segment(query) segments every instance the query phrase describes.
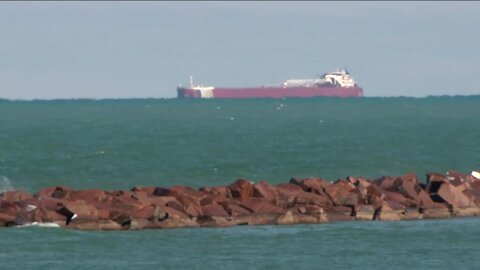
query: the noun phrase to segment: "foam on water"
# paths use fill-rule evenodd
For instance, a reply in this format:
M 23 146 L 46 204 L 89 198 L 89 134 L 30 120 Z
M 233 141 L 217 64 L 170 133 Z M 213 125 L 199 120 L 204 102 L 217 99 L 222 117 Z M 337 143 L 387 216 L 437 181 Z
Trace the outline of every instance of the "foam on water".
M 16 226 L 17 227 L 37 227 L 54 228 L 59 228 L 61 227 L 57 224 L 52 222 L 32 222 L 34 223 L 29 223 Z
M 0 181 L 0 194 L 4 192 L 11 191 L 15 190 L 14 189 L 11 183 L 10 179 L 5 176 L 1 176 Z

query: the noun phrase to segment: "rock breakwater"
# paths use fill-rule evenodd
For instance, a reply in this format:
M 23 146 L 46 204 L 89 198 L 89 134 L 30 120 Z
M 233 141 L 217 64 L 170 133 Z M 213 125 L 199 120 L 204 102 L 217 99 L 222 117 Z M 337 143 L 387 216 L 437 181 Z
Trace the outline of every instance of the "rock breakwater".
M 3 192 L 0 196 L 0 226 L 6 227 L 33 224 L 56 224 L 60 227 L 85 230 L 125 230 L 156 229 L 191 227 L 226 227 L 240 225 L 258 225 L 314 223 L 323 223 L 335 221 L 374 220 L 402 220 L 447 218 L 480 215 L 480 182 L 479 173 L 474 170 L 471 174 L 449 171 L 445 173 L 426 173 L 426 182 L 421 182 L 415 173 L 410 173 L 400 176 L 385 176 L 372 180 L 361 177 L 347 177 L 333 182 L 318 178 L 292 179 L 287 183 L 273 185 L 265 181 L 253 182 L 242 178 L 226 186 L 203 187 L 196 189 L 186 186 L 160 187 L 135 187 L 130 190 L 105 191 L 97 189 L 77 190 L 64 186 L 47 187 L 34 194 L 19 190 Z

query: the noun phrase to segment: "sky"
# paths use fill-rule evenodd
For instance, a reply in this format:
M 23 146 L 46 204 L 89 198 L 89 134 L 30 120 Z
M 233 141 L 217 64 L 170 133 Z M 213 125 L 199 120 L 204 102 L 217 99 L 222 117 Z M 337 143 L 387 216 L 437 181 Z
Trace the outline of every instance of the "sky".
M 346 67 L 359 85 L 363 87 L 365 96 L 406 96 L 421 97 L 431 95 L 480 95 L 480 29 L 480 2 L 380 2 L 286 2 L 280 1 L 250 2 L 124 2 L 69 1 L 61 2 L 0 2 L 0 98 L 15 99 L 114 98 L 175 98 L 178 85 L 188 85 L 190 75 L 196 84 L 233 87 L 268 85 L 278 85 L 290 78 L 314 78 L 326 72 Z

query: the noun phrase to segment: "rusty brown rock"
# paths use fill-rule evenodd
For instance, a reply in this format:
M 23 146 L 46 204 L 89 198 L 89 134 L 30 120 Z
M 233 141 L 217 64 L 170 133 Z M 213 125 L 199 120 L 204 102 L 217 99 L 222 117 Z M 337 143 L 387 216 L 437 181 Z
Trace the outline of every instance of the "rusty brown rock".
M 375 195 L 371 194 L 373 195 L 368 195 L 367 200 L 368 204 L 373 206 L 375 208 L 379 208 L 383 206 L 384 200 L 384 196 L 379 197 Z
M 148 206 L 138 206 L 133 209 L 131 213 L 132 218 L 139 219 L 151 219 L 155 214 L 155 207 L 151 205 L 146 205 Z
M 201 216 L 203 215 L 202 208 L 201 206 L 193 203 L 186 203 L 188 204 L 184 205 L 184 210 L 186 214 L 190 217 L 196 217 Z
M 396 211 L 404 211 L 408 206 L 404 203 L 403 203 L 398 200 L 390 200 L 390 198 L 388 196 L 383 202 L 382 208 L 383 212 Z M 398 194 L 398 195 L 403 196 L 403 195 Z
M 166 207 L 168 207 L 182 213 L 187 216 L 192 217 L 201 216 L 203 213 L 200 205 L 196 205 L 194 202 L 190 201 L 187 199 L 183 199 L 184 203 L 183 204 L 180 202 L 176 200 L 174 201 L 170 201 L 166 203 Z
M 395 180 L 395 178 L 390 176 L 383 176 L 375 180 L 371 183 L 377 186 L 383 190 L 388 190 L 393 188 L 393 184 Z
M 67 218 L 63 215 L 55 211 L 39 207 L 31 212 L 31 213 L 26 214 L 27 217 L 30 222 L 60 222 L 64 225 L 65 225 Z
M 199 190 L 184 186 L 176 186 L 168 188 L 156 187 L 136 187 L 130 190 L 104 191 L 96 189 L 84 190 L 75 190 L 62 186 L 56 186 L 43 189 L 32 196 L 26 192 L 12 191 L 0 194 L 0 226 L 10 226 L 26 224 L 34 222 L 53 222 L 67 228 L 84 229 L 130 229 L 221 226 L 275 224 L 315 223 L 342 220 L 397 220 L 480 215 L 480 180 L 469 174 L 450 171 L 445 174 L 433 173 L 427 174 L 427 184 L 422 184 L 413 172 L 397 177 L 385 176 L 370 182 L 361 177 L 349 177 L 330 183 L 319 178 L 293 179 L 289 182 L 273 186 L 264 181 L 254 184 L 248 180 L 240 179 L 228 186 L 212 187 L 204 187 Z
M 203 215 L 213 217 L 225 217 L 229 216 L 229 215 L 225 209 L 220 205 L 217 203 L 214 203 L 210 204 L 202 206 L 202 211 Z
M 87 215 L 96 216 L 97 214 L 97 209 L 94 205 L 90 204 L 88 204 L 84 201 L 82 200 L 79 200 L 75 201 L 66 201 L 63 203 L 63 207 L 67 209 L 69 211 L 78 215 L 84 215 L 89 216 Z
M 97 209 L 97 214 L 98 218 L 104 220 L 109 219 L 110 215 L 110 212 L 108 207 L 104 207 L 103 205 L 96 205 Z
M 449 204 L 454 207 L 461 208 L 469 207 L 473 204 L 472 200 L 459 189 L 458 190 L 455 186 L 448 182 L 444 182 L 440 187 L 437 192 L 437 193 L 443 200 Z
M 248 210 L 249 211 L 254 214 L 266 214 L 270 213 L 275 214 L 280 214 L 285 213 L 285 210 L 275 205 L 269 201 L 261 198 L 247 198 L 249 199 L 245 199 L 240 202 L 240 206 Z
M 24 200 L 31 199 L 33 196 L 28 192 L 20 190 L 15 190 L 17 191 L 7 191 L 0 194 L 0 200 L 5 201 L 15 202 Z
M 16 221 L 16 215 L 11 215 L 3 213 L 0 213 L 0 226 L 10 226 L 17 225 L 15 221 Z
M 188 216 L 193 217 L 199 216 L 203 215 L 202 210 L 200 205 L 200 201 L 209 195 L 209 194 L 199 191 L 189 187 L 181 186 L 176 186 L 169 188 L 157 188 L 154 193 L 154 195 L 161 196 L 171 196 L 175 197 L 178 202 L 183 206 L 183 211 L 176 205 L 173 206 L 172 202 L 167 203 L 167 206 L 176 208 L 177 210 L 182 211 L 188 215 Z
M 238 199 L 244 199 L 249 198 L 253 196 L 253 185 L 250 180 L 240 179 L 233 183 L 228 186 L 231 192 L 233 198 Z
M 22 204 L 25 205 L 29 204 L 32 205 L 36 205 L 34 206 L 45 208 L 45 209 L 55 211 L 62 207 L 65 200 L 61 199 L 49 198 L 45 198 L 36 200 L 38 199 L 28 200 L 22 201 Z
M 208 194 L 208 195 L 201 199 L 199 203 L 200 203 L 200 206 L 208 205 L 210 204 L 214 204 L 225 203 L 231 200 L 231 199 L 221 195 L 213 194 Z
M 438 181 L 442 182 L 446 181 L 448 182 L 450 180 L 448 176 L 444 174 L 431 172 L 426 174 L 427 182 L 428 183 L 434 181 Z
M 268 213 L 270 214 L 257 214 L 245 216 L 237 217 L 233 218 L 234 223 L 237 225 L 272 225 L 277 224 L 277 220 L 280 215 L 281 217 L 281 214 L 274 214 Z
M 153 195 L 153 196 L 150 195 L 145 192 L 136 192 L 134 193 L 133 198 L 143 205 L 149 205 L 164 206 L 168 203 L 170 202 L 174 202 L 181 203 L 177 201 L 175 197 L 171 196 L 157 196 Z
M 289 182 L 289 183 L 300 186 L 304 191 L 318 194 L 323 195 L 325 190 L 331 183 L 320 178 L 311 178 L 301 179 L 291 178 Z
M 356 211 L 355 220 L 372 220 L 375 212 L 375 208 L 373 206 L 369 205 L 359 205 L 356 207 Z
M 470 198 L 474 203 L 477 207 L 480 207 L 480 186 L 478 187 L 469 188 L 468 190 L 464 191 L 464 194 Z
M 166 206 L 167 207 L 159 208 L 163 210 L 168 215 L 166 218 L 178 219 L 183 218 L 188 218 L 188 215 L 182 211 L 177 210 L 177 209 Z M 165 218 L 160 218 L 163 219 Z
M 119 194 L 113 196 L 108 199 L 110 200 L 104 203 L 107 204 L 111 206 L 111 207 L 124 209 L 130 211 L 132 211 L 135 207 L 139 207 L 143 206 L 143 203 L 136 199 L 133 193 L 131 192 L 127 192 Z
M 297 204 L 304 204 L 302 205 L 311 204 L 320 206 L 324 208 L 330 208 L 333 204 L 330 198 L 313 193 L 307 192 L 298 186 L 291 184 L 286 184 L 284 185 L 277 185 L 276 190 L 279 196 L 279 200 L 278 205 L 283 208 L 289 208 L 294 206 Z
M 52 187 L 49 187 L 41 190 L 34 194 L 34 197 L 39 198 L 58 198 L 56 199 L 68 198 L 71 188 L 70 188 L 66 186 L 56 186 Z
M 212 218 L 214 222 L 213 226 L 218 227 L 230 227 L 236 225 L 232 217 L 221 217 L 215 216 L 217 217 L 212 217 Z
M 73 229 L 84 230 L 100 230 L 101 226 L 101 221 L 97 218 L 99 217 L 89 215 L 83 216 L 84 215 L 79 215 L 79 216 L 71 221 L 66 227 Z
M 367 187 L 367 200 L 369 196 L 375 196 L 381 198 L 385 197 L 385 193 L 386 191 L 378 185 L 376 184 L 371 184 L 371 185 Z
M 187 197 L 195 201 L 198 201 L 207 195 L 205 193 L 197 190 L 190 187 L 184 186 L 174 186 L 169 188 L 157 187 L 155 190 L 153 194 L 159 196 L 172 196 L 176 198 L 177 200 L 182 201 L 180 200 L 186 197 Z
M 277 218 L 277 222 L 275 222 L 279 225 L 288 225 L 295 224 L 299 223 L 299 218 L 290 211 L 287 211 L 286 213 Z
M 416 207 L 419 205 L 419 201 L 414 200 L 410 198 L 408 198 L 401 193 L 386 191 L 384 200 L 387 201 L 392 202 L 392 203 L 401 205 L 404 207 Z
M 112 220 L 106 219 L 100 219 L 98 222 L 98 229 L 101 230 L 121 230 L 123 229 L 121 225 L 116 222 Z
M 267 183 L 267 182 L 263 180 L 259 182 L 254 184 L 253 189 L 253 197 L 260 198 L 273 202 L 277 200 L 278 196 L 278 194 L 275 189 L 275 187 Z
M 201 227 L 200 226 L 194 219 L 188 218 L 175 218 L 177 219 L 171 218 L 169 218 L 162 221 L 156 222 L 155 221 L 155 226 L 158 228 L 166 229 L 173 228 L 197 227 Z
M 133 187 L 130 191 L 135 192 L 133 193 L 143 192 L 147 194 L 148 195 L 152 196 L 154 192 L 157 187 L 149 187 L 139 186 L 135 186 L 137 187 Z
M 415 173 L 412 172 L 405 175 L 396 178 L 393 183 L 393 188 L 387 190 L 397 192 L 403 195 L 408 198 L 418 202 L 420 201 L 419 194 L 419 193 L 422 189 L 420 185 L 420 183 Z
M 359 197 L 359 203 L 365 203 L 368 193 L 368 187 L 372 185 L 371 183 L 362 177 L 359 177 L 354 185 L 355 185 L 358 191 Z
M 186 214 L 185 211 L 184 206 L 179 202 L 175 200 L 176 201 L 171 201 L 166 204 L 167 207 L 171 208 L 184 213 Z
M 69 195 L 69 200 L 76 201 L 76 200 L 80 200 L 85 201 L 91 203 L 104 201 L 107 197 L 106 193 L 102 190 L 96 189 L 91 189 L 87 190 L 71 190 Z
M 145 218 L 135 217 L 136 218 L 132 218 L 129 223 L 125 224 L 124 225 L 125 228 L 129 230 L 141 230 L 154 227 L 154 222 L 151 221 Z
M 221 205 L 225 210 L 228 214 L 230 216 L 234 217 L 238 217 L 250 215 L 251 212 L 245 208 L 240 206 L 238 203 L 238 202 L 233 201 L 229 201 L 231 202 L 221 203 Z
M 335 183 L 328 186 L 325 191 L 329 195 L 330 199 L 334 202 L 335 205 L 357 205 L 359 201 L 359 192 L 353 184 L 348 181 L 344 180 L 340 180 Z
M 0 213 L 2 213 L 11 216 L 16 216 L 18 212 L 19 212 L 21 208 L 14 202 L 8 201 L 0 200 Z
M 232 195 L 230 189 L 226 186 L 219 186 L 215 187 L 203 187 L 199 189 L 202 192 L 212 194 L 219 195 L 223 196 L 227 198 L 232 198 Z

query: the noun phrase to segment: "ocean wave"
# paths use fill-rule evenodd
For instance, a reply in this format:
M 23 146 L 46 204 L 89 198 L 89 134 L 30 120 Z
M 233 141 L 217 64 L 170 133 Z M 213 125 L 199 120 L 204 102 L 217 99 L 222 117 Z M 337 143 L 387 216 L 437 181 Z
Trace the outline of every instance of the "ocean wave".
M 0 176 L 0 194 L 4 192 L 16 190 L 13 187 L 9 178 L 5 176 Z

